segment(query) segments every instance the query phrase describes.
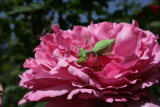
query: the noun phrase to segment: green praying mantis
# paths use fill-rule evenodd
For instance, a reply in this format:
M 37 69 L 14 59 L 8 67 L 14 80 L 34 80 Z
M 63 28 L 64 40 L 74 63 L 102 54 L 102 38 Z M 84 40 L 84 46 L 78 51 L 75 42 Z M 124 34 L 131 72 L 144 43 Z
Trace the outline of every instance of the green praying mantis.
M 75 46 L 79 48 L 79 51 L 78 55 L 79 59 L 78 58 L 77 63 L 81 63 L 87 60 L 92 53 L 95 58 L 96 55 L 96 63 L 97 61 L 97 56 L 99 55 L 103 56 L 101 55 L 112 55 L 112 53 L 109 53 L 112 49 L 113 45 L 115 41 L 115 39 L 101 40 L 95 44 L 94 48 L 92 48 L 91 44 L 88 38 L 87 34 L 85 34 L 85 35 L 90 46 L 91 50 L 87 50 L 79 46 Z M 108 53 L 106 53 L 107 51 Z

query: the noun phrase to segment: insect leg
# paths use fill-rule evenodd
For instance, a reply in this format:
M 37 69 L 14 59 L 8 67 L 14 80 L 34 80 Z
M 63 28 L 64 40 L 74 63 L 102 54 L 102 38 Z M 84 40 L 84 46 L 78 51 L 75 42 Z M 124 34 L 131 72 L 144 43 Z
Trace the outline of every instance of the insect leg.
M 104 53 L 106 54 L 101 54 L 104 55 L 114 55 L 111 53 Z
M 81 63 L 87 60 L 89 57 L 85 56 L 87 57 L 81 57 L 76 61 L 79 63 Z
M 93 49 L 89 40 L 87 34 L 85 34 L 85 35 L 90 46 L 91 50 L 93 50 Z

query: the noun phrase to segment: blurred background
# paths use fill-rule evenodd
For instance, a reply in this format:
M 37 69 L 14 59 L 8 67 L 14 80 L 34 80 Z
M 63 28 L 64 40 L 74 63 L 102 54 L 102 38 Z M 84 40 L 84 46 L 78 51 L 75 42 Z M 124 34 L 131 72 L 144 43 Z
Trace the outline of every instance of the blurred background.
M 74 25 L 88 25 L 93 20 L 94 23 L 105 21 L 115 22 L 119 23 L 120 22 L 126 22 L 131 23 L 133 19 L 137 21 L 141 29 L 152 31 L 155 35 L 160 34 L 160 0 L 0 0 L 0 82 L 4 86 L 3 99 L 3 107 L 18 107 L 17 103 L 24 95 L 28 90 L 23 88 L 24 87 L 19 87 L 19 83 L 20 79 L 18 75 L 22 74 L 26 70 L 23 68 L 23 64 L 26 58 L 34 57 L 33 49 L 40 43 L 39 38 L 44 35 L 48 32 L 52 33 L 51 28 L 50 30 L 52 24 L 58 24 L 62 30 L 72 29 Z M 44 107 L 45 103 L 39 103 L 31 102 L 22 105 L 21 107 Z M 160 89 L 157 85 L 151 88 L 152 92 L 154 92 L 156 96 L 160 99 Z

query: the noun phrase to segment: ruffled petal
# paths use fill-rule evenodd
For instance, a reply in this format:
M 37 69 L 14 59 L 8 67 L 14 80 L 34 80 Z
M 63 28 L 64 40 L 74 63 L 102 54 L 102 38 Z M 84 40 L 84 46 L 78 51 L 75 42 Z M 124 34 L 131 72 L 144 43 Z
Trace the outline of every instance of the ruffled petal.
M 47 88 L 41 89 L 34 91 L 30 91 L 32 92 L 27 93 L 21 101 L 19 101 L 19 105 L 21 105 L 26 102 L 31 101 L 43 101 L 56 97 L 61 96 L 67 93 L 73 89 L 71 85 L 65 84 L 61 84 L 63 85 L 59 85 Z
M 90 100 L 79 99 L 77 98 L 71 100 L 67 100 L 66 97 L 67 96 L 61 96 L 63 97 L 59 97 L 48 102 L 46 106 L 47 107 L 96 107 L 94 101 Z
M 135 50 L 137 45 L 138 35 L 136 31 L 135 27 L 132 26 L 128 24 L 124 25 L 126 26 L 123 26 L 122 30 L 117 34 L 115 42 L 114 53 L 115 54 L 122 56 L 129 55 L 133 53 L 134 53 Z

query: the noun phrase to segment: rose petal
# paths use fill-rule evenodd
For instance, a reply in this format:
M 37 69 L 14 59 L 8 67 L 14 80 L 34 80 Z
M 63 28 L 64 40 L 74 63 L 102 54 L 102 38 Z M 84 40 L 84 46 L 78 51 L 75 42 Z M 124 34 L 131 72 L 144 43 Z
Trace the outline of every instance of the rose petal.
M 133 26 L 126 24 L 118 34 L 116 38 L 115 43 L 114 53 L 122 56 L 129 55 L 133 53 L 134 53 L 134 52 L 136 48 L 138 36 L 138 34 L 136 34 L 135 28 Z
M 59 85 L 47 88 L 36 90 L 38 91 L 32 91 L 26 94 L 22 100 L 20 102 L 19 100 L 19 105 L 21 105 L 26 102 L 29 101 L 40 101 L 48 99 L 59 96 L 61 96 L 67 93 L 72 90 L 72 86 L 67 84 L 61 84 L 63 85 Z
M 61 96 L 63 97 L 59 97 L 48 102 L 46 106 L 47 107 L 96 107 L 94 101 L 90 100 L 78 99 L 76 98 L 71 100 L 67 100 L 65 96 Z

